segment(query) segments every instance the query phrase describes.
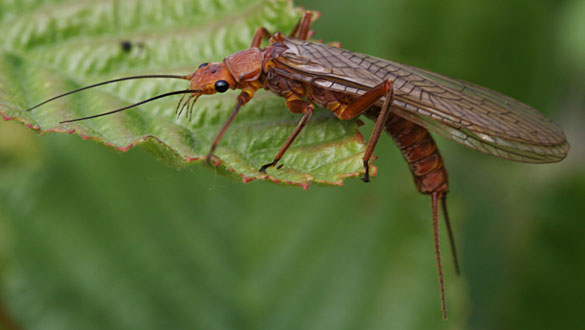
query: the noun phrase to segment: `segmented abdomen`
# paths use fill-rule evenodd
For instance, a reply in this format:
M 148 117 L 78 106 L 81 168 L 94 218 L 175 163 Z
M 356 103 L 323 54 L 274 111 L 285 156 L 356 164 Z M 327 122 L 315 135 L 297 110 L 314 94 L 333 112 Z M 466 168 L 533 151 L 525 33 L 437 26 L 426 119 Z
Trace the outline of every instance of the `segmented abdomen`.
M 448 176 L 443 161 L 436 144 L 428 130 L 414 123 L 393 114 L 391 114 L 386 123 L 385 128 L 386 132 L 392 137 L 408 164 L 419 192 L 427 194 L 434 192 L 446 193 L 448 190 Z M 377 118 L 378 113 L 372 109 L 365 114 L 372 119 Z

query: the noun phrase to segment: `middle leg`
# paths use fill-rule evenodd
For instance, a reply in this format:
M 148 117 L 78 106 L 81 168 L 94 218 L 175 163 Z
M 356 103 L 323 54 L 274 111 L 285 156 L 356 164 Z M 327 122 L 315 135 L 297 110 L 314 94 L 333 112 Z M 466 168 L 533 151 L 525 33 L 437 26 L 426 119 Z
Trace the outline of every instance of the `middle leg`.
M 278 163 L 284 154 L 297 137 L 308 122 L 314 111 L 314 105 L 309 102 L 301 100 L 295 99 L 287 100 L 286 104 L 289 109 L 294 113 L 305 113 L 297 125 L 295 129 L 289 136 L 277 154 L 272 162 L 264 165 L 258 170 L 262 173 L 265 173 L 267 168 L 274 166 Z

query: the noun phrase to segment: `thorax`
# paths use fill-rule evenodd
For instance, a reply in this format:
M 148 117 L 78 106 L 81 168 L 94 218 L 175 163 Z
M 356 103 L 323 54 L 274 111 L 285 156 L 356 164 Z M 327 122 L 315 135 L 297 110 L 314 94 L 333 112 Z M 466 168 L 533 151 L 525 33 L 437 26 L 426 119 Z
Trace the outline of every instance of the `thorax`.
M 314 75 L 303 72 L 297 68 L 289 67 L 282 59 L 283 54 L 286 54 L 289 48 L 285 43 L 277 41 L 265 48 L 264 53 L 263 70 L 259 79 L 265 89 L 269 90 L 278 95 L 285 98 L 304 98 L 337 114 L 339 114 L 360 95 L 357 93 L 351 93 L 324 87 L 322 81 L 324 77 L 315 77 Z

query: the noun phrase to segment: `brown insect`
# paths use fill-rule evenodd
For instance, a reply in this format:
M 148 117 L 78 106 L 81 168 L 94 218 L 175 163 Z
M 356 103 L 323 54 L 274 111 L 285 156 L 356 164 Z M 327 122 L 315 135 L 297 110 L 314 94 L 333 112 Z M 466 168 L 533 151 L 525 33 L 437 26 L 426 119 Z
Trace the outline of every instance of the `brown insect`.
M 309 41 L 310 27 L 316 12 L 306 11 L 289 36 L 278 33 L 272 35 L 263 27 L 258 28 L 253 38 L 250 48 L 236 53 L 217 63 L 204 63 L 193 73 L 187 76 L 161 75 L 132 76 L 99 83 L 57 96 L 27 110 L 31 110 L 55 99 L 89 88 L 125 80 L 148 78 L 170 78 L 190 80 L 190 89 L 163 94 L 129 106 L 96 115 L 64 121 L 62 123 L 85 120 L 120 112 L 157 99 L 178 94 L 184 94 L 176 108 L 179 116 L 186 107 L 189 114 L 200 95 L 222 93 L 230 89 L 241 89 L 235 108 L 213 141 L 207 159 L 209 163 L 217 145 L 243 105 L 250 101 L 258 89 L 265 88 L 285 98 L 288 109 L 294 113 L 303 114 L 301 119 L 272 161 L 258 170 L 264 172 L 270 167 L 275 166 L 308 122 L 317 104 L 333 112 L 339 119 L 348 120 L 363 114 L 376 121 L 363 158 L 364 173 L 363 181 L 369 182 L 369 163 L 382 130 L 390 134 L 408 163 L 418 190 L 431 196 L 433 233 L 440 288 L 443 317 L 447 317 L 439 241 L 438 208 L 441 203 L 452 250 L 456 271 L 459 272 L 454 241 L 446 207 L 446 195 L 448 191 L 448 179 L 443 160 L 429 131 L 433 131 L 467 147 L 502 158 L 531 163 L 558 162 L 566 156 L 569 146 L 561 129 L 533 108 L 513 99 L 482 87 L 410 66 L 349 51 L 335 46 Z M 259 48 L 263 39 L 269 39 L 268 47 Z

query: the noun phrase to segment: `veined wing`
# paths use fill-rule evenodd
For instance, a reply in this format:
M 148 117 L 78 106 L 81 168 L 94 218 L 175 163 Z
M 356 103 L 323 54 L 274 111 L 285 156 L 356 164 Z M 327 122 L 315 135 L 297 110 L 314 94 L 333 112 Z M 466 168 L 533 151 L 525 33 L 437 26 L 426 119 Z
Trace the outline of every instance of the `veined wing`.
M 290 48 L 276 60 L 281 63 L 298 72 L 300 78 L 322 87 L 341 92 L 359 95 L 386 79 L 394 80 L 395 96 L 393 107 L 395 113 L 428 129 L 470 148 L 502 158 L 525 162 L 542 163 L 560 161 L 566 156 L 569 146 L 561 129 L 554 123 L 536 110 L 518 101 L 499 93 L 471 83 L 455 79 L 414 67 L 322 44 L 287 38 L 286 45 Z

